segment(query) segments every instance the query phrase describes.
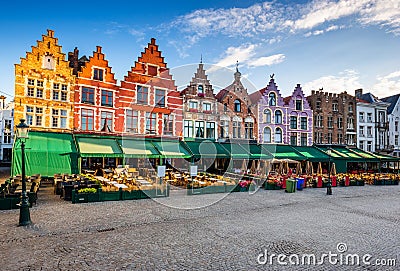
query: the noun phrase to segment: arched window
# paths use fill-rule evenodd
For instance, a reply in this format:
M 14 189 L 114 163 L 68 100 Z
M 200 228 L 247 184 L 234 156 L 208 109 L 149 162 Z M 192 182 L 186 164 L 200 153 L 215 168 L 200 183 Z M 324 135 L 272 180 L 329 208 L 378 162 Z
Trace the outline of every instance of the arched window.
M 282 124 L 282 112 L 280 110 L 276 110 L 275 113 L 275 124 Z
M 234 102 L 234 111 L 237 112 L 241 112 L 241 104 L 240 100 L 236 99 Z
M 198 94 L 204 94 L 204 90 L 203 85 L 198 85 Z
M 280 128 L 276 128 L 275 133 L 275 143 L 282 143 L 282 130 Z
M 270 94 L 269 92 L 269 106 L 276 106 L 276 97 L 275 93 L 271 92 Z
M 271 143 L 271 129 L 269 127 L 265 127 L 264 129 L 263 136 L 263 142 L 266 143 Z
M 264 117 L 265 123 L 271 123 L 271 111 L 269 109 L 265 109 L 264 112 Z

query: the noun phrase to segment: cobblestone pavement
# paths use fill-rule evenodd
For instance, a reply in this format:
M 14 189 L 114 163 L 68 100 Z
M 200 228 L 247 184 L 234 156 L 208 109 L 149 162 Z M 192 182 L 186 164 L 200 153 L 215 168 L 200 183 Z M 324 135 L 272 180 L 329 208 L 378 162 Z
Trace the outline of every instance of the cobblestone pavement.
M 182 191 L 171 191 L 171 197 L 157 200 L 145 200 L 76 204 L 62 201 L 47 188 L 40 189 L 38 204 L 31 209 L 32 226 L 17 227 L 19 210 L 0 211 L 0 270 L 194 270 L 399 270 L 400 260 L 400 186 L 366 186 L 358 187 L 333 188 L 333 196 L 325 196 L 325 189 L 307 189 L 290 194 L 279 191 L 261 190 L 254 194 L 244 193 L 232 193 L 221 200 L 221 195 L 216 194 L 187 196 L 182 195 Z M 287 258 L 283 259 L 288 265 L 279 265 L 275 257 L 273 264 L 259 264 L 257 259 L 262 262 L 266 257 L 259 256 L 266 252 L 270 254 L 297 254 L 301 258 L 303 254 L 315 254 L 318 260 L 323 253 L 336 253 L 344 258 L 349 254 L 357 254 L 361 257 L 367 253 L 373 255 L 369 262 L 374 263 L 376 259 L 396 259 L 397 267 L 331 265 L 326 257 L 323 265 L 308 265 L 298 266 L 291 264 Z M 197 206 L 207 202 L 216 202 L 206 207 L 194 209 L 183 209 L 167 207 L 183 200 L 187 206 Z M 347 245 L 347 251 L 338 253 L 338 242 Z

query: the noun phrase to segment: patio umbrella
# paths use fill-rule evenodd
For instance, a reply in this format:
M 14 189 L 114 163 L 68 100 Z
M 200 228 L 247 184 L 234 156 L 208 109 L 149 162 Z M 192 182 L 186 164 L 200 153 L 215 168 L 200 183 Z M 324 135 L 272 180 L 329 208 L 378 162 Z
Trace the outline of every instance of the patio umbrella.
M 285 173 L 288 174 L 289 174 L 290 169 L 289 166 L 289 162 L 285 162 Z
M 256 170 L 256 161 L 254 160 L 253 159 L 250 170 L 252 174 L 253 173 L 254 174 Z
M 280 164 L 279 162 L 278 174 L 283 175 L 284 167 L 283 163 L 285 162 L 281 162 Z
M 261 170 L 261 160 L 258 160 L 258 162 L 256 168 L 256 173 L 259 174 L 260 174 Z
M 247 162 L 244 158 L 242 163 L 241 170 L 245 172 L 246 172 L 247 168 Z
M 336 167 L 334 161 L 331 165 L 331 170 L 330 175 L 336 175 Z
M 311 169 L 311 174 L 314 175 L 314 171 L 315 173 L 313 165 L 310 161 Z
M 322 165 L 320 161 L 318 164 L 317 174 L 322 175 Z

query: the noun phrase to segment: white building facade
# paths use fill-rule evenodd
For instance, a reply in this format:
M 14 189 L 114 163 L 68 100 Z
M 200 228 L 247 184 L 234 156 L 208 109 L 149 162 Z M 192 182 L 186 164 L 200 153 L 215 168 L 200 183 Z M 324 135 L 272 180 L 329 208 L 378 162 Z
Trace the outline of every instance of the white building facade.
M 6 166 L 11 163 L 13 142 L 14 134 L 13 130 L 14 124 L 14 103 L 12 102 L 6 104 L 5 97 L 0 95 L 0 127 L 1 131 L 0 146 L 0 164 Z
M 400 93 L 392 96 L 381 99 L 390 104 L 387 110 L 388 119 L 389 127 L 388 136 L 389 154 L 400 158 L 400 101 Z

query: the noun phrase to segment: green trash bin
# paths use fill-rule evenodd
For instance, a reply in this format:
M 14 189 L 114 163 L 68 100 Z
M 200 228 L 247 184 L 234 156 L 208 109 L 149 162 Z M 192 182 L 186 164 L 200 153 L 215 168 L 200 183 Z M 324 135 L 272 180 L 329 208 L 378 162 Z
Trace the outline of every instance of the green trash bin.
M 290 193 L 294 193 L 296 189 L 296 185 L 297 181 L 294 179 L 287 179 L 286 182 L 286 188 L 285 192 Z

